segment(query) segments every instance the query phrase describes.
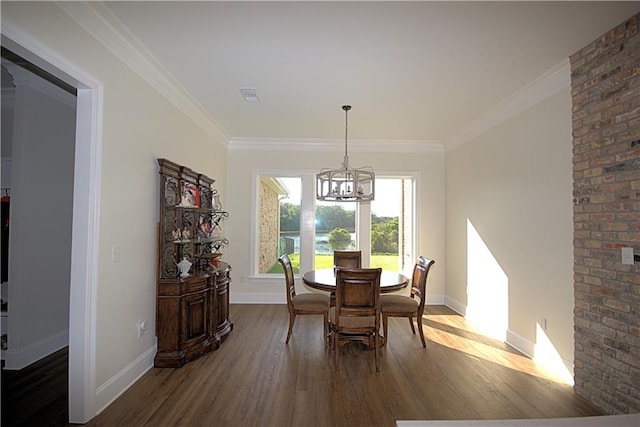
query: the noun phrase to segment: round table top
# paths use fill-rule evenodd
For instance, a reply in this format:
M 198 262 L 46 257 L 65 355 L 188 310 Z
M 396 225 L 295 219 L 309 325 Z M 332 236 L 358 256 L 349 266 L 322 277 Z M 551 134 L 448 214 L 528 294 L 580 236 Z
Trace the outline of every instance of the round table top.
M 334 292 L 336 287 L 334 268 L 328 268 L 326 269 L 319 269 L 309 271 L 303 274 L 302 279 L 305 284 L 312 288 L 325 291 Z M 407 286 L 410 280 L 405 276 L 399 273 L 386 271 L 383 270 L 381 274 L 380 289 L 380 293 L 392 292 L 403 288 Z

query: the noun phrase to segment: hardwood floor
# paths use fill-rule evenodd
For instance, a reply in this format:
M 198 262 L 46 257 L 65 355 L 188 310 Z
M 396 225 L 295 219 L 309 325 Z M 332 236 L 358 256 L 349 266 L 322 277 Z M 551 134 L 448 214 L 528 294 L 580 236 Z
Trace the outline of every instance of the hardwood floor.
M 375 374 L 373 353 L 364 349 L 359 343 L 349 343 L 340 353 L 340 372 L 335 372 L 332 353 L 322 343 L 322 316 L 298 316 L 289 345 L 285 344 L 288 321 L 286 305 L 230 305 L 230 315 L 235 328 L 220 349 L 179 369 L 152 369 L 112 404 L 86 425 L 93 426 L 394 426 L 397 420 L 488 419 L 572 417 L 598 415 L 602 412 L 575 394 L 573 389 L 503 343 L 486 337 L 473 330 L 462 317 L 442 306 L 427 306 L 424 322 L 428 348 L 423 348 L 417 335 L 412 335 L 407 319 L 389 319 L 389 346 L 381 351 L 381 373 Z
M 1 398 L 2 403 L 1 412 L 1 425 L 6 427 L 21 426 L 68 426 L 68 348 L 64 348 L 39 361 L 38 361 L 19 371 L 2 370 L 1 385 L 2 383 Z

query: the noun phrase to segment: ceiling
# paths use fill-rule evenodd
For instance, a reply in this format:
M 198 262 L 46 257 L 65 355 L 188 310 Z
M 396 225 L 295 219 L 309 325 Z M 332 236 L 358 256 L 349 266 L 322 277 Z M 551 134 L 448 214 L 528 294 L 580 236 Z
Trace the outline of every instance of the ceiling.
M 640 2 L 455 2 L 387 2 L 289 1 L 283 2 L 151 1 L 117 1 L 104 3 L 100 13 L 119 25 L 119 33 L 132 46 L 139 46 L 139 53 L 171 75 L 229 137 L 236 138 L 330 138 L 344 138 L 344 103 L 354 106 L 349 114 L 349 139 L 405 141 L 446 141 L 447 137 L 549 70 L 566 63 L 569 56 L 640 10 Z M 259 103 L 246 102 L 238 90 L 247 87 L 256 89 Z

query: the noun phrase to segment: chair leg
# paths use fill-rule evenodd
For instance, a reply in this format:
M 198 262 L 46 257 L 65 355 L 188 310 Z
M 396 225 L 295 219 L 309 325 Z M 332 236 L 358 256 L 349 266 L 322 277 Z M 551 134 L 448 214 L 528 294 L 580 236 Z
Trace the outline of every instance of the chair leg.
M 421 318 L 418 318 L 418 327 L 420 338 L 422 342 L 423 348 L 426 348 L 426 344 L 423 330 L 423 326 L 421 320 Z
M 323 316 L 324 323 L 323 325 L 324 343 L 326 348 L 328 345 L 328 313 L 324 311 Z
M 292 312 L 290 312 L 290 316 L 289 323 L 288 332 L 286 340 L 286 343 L 288 343 L 292 334 L 292 332 L 295 320 L 296 315 Z
M 336 332 L 334 329 L 333 325 L 330 323 L 329 324 L 329 346 L 331 350 L 335 350 L 336 340 L 337 333 Z
M 376 330 L 374 343 L 375 349 L 374 358 L 375 356 L 375 364 L 376 372 L 380 372 L 379 356 L 380 344 L 380 338 L 379 331 L 377 331 Z
M 409 319 L 410 326 L 413 334 L 415 335 L 416 331 L 415 333 L 415 328 L 413 322 L 413 317 L 409 317 L 408 319 Z
M 384 346 L 386 347 L 388 340 L 388 317 L 386 313 L 384 313 L 383 316 L 383 332 Z
M 334 357 L 335 361 L 334 362 L 335 366 L 335 370 L 338 371 L 339 369 L 339 346 L 340 348 L 339 339 L 339 331 L 338 333 L 337 331 L 333 333 L 333 337 Z

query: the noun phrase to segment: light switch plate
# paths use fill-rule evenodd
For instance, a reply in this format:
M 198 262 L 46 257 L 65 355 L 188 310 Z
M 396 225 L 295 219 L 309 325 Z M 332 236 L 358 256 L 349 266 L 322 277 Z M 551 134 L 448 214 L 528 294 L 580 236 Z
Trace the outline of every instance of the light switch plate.
M 622 249 L 621 247 L 622 253 L 622 264 L 634 265 L 634 251 L 632 247 L 623 247 Z

